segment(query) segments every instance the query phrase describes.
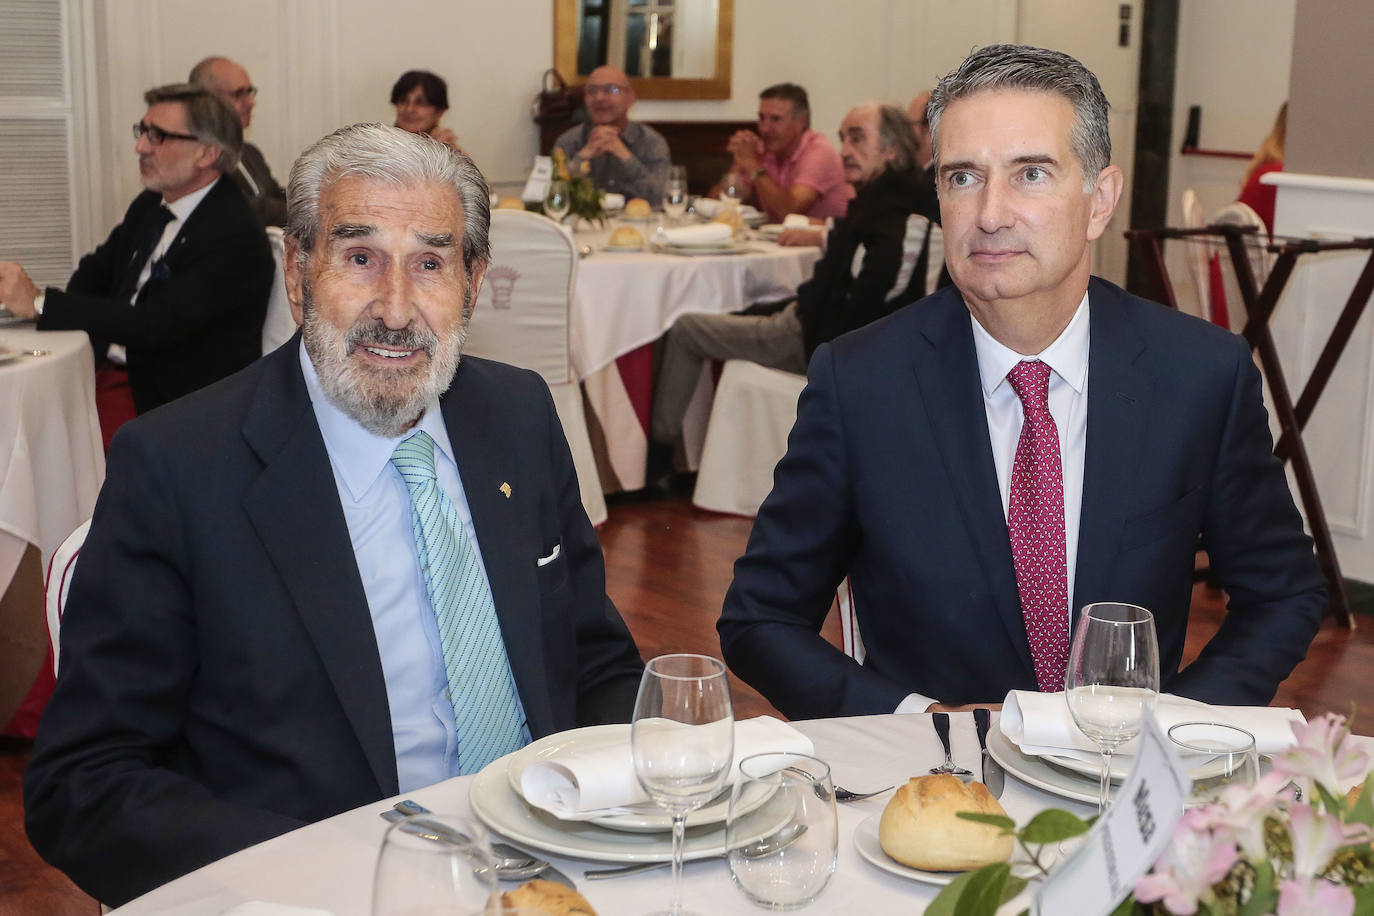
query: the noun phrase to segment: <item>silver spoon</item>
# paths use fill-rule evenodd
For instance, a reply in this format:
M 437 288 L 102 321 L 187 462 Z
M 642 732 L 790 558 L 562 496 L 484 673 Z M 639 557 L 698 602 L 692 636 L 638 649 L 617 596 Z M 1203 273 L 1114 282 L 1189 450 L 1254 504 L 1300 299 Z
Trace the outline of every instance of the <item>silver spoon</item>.
M 517 882 L 540 876 L 576 889 L 575 883 L 545 860 L 531 855 L 509 844 L 492 841 L 490 846 L 496 858 L 496 873 L 501 880 Z M 430 810 L 410 800 L 404 800 L 395 804 L 392 810 L 381 812 L 381 817 L 392 822 L 400 821 L 412 816 L 431 814 Z M 425 825 L 431 822 L 420 822 L 415 825 L 417 834 L 439 841 L 448 841 L 449 837 L 431 834 Z
M 738 852 L 745 858 L 753 859 L 768 856 L 795 843 L 808 829 L 806 824 L 798 823 L 785 826 L 776 832 L 753 843 L 739 848 Z M 637 874 L 671 866 L 671 861 L 640 863 L 614 868 L 588 870 L 584 872 L 584 878 L 592 880 L 615 878 Z M 722 852 L 706 858 L 714 859 L 726 857 L 727 853 Z

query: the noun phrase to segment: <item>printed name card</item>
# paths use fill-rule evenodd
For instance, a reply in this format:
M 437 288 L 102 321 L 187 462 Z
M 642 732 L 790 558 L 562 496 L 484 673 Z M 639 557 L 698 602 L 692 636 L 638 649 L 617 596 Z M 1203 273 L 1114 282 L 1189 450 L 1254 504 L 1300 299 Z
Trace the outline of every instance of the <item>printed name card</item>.
M 1075 914 L 1107 916 L 1130 892 L 1167 846 L 1182 815 L 1190 787 L 1186 768 L 1151 715 L 1146 717 L 1133 767 L 1104 816 L 1095 823 L 1083 846 L 1055 870 L 1038 889 L 1032 904 L 1033 916 L 1061 916 Z
M 546 196 L 552 176 L 553 162 L 551 156 L 535 156 L 534 164 L 521 196 L 523 201 L 532 202 L 542 202 Z

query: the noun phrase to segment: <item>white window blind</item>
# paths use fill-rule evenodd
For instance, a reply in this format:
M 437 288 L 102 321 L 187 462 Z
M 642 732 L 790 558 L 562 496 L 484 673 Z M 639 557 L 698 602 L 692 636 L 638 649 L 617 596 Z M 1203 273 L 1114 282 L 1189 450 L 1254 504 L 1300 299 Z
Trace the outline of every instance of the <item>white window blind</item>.
M 67 76 L 64 0 L 0 0 L 0 259 L 21 263 L 37 285 L 65 285 L 73 265 L 71 136 L 73 112 Z

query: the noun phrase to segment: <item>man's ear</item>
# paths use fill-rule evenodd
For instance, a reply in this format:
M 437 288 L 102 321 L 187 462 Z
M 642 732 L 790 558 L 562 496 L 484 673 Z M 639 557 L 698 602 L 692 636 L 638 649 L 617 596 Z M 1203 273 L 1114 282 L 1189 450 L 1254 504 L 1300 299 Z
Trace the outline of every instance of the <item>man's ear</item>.
M 471 317 L 471 312 L 475 310 L 477 302 L 489 264 L 484 262 L 474 266 L 471 278 L 469 285 L 470 289 L 468 295 L 471 305 L 465 318 Z
M 196 162 L 197 167 L 204 169 L 213 168 L 223 152 L 221 147 L 217 145 L 205 145 Z
M 304 270 L 298 259 L 299 251 L 299 244 L 293 236 L 286 236 L 284 240 L 285 248 L 283 259 L 283 268 L 286 292 L 292 316 L 298 327 L 302 324 L 303 288 Z
M 1091 195 L 1091 213 L 1087 231 L 1087 241 L 1094 241 L 1102 236 L 1113 214 L 1123 190 L 1124 182 L 1124 174 L 1117 165 L 1109 165 L 1099 173 L 1095 187 Z

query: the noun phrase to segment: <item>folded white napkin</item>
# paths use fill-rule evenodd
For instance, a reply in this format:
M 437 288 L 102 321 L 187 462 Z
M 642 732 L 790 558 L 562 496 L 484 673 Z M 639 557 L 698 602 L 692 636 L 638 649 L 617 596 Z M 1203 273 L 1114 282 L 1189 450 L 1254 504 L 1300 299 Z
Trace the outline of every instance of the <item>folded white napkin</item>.
M 714 218 L 721 210 L 724 204 L 721 200 L 707 197 L 697 197 L 693 203 L 693 207 L 696 213 L 709 219 Z
M 1063 692 L 1045 693 L 1012 690 L 1005 698 L 999 725 L 1006 737 L 1028 755 L 1058 755 L 1093 763 L 1101 758 L 1098 746 L 1078 729 L 1073 720 Z M 1293 745 L 1296 741 L 1289 723 L 1306 721 L 1302 713 L 1296 709 L 1268 707 L 1213 706 L 1168 694 L 1160 694 L 1156 705 L 1155 718 L 1162 731 L 1181 722 L 1215 722 L 1240 727 L 1254 735 L 1258 753 L 1276 753 Z M 1132 740 L 1119 748 L 1115 753 L 1125 756 L 1134 754 L 1138 741 Z
M 809 218 L 803 214 L 791 213 L 784 217 L 782 224 L 785 228 L 809 228 L 811 224 Z
M 626 204 L 626 199 L 624 195 L 617 193 L 612 192 L 604 194 L 603 205 L 606 210 L 611 211 L 623 209 Z
M 227 911 L 221 916 L 332 916 L 330 911 L 312 908 L 307 908 L 290 905 L 258 901 L 250 901 L 236 906 Z
M 521 794 L 528 803 L 566 820 L 585 820 L 617 813 L 627 806 L 650 801 L 635 774 L 627 732 L 625 742 L 581 751 L 574 751 L 531 763 L 521 775 Z M 812 755 L 814 749 L 810 739 L 777 718 L 764 716 L 735 723 L 734 756 L 730 769 L 733 778 L 741 759 L 752 754 L 778 751 Z
M 709 223 L 705 224 L 668 228 L 660 235 L 665 243 L 681 247 L 713 247 L 725 244 L 732 238 L 733 234 L 731 227 L 723 223 Z

